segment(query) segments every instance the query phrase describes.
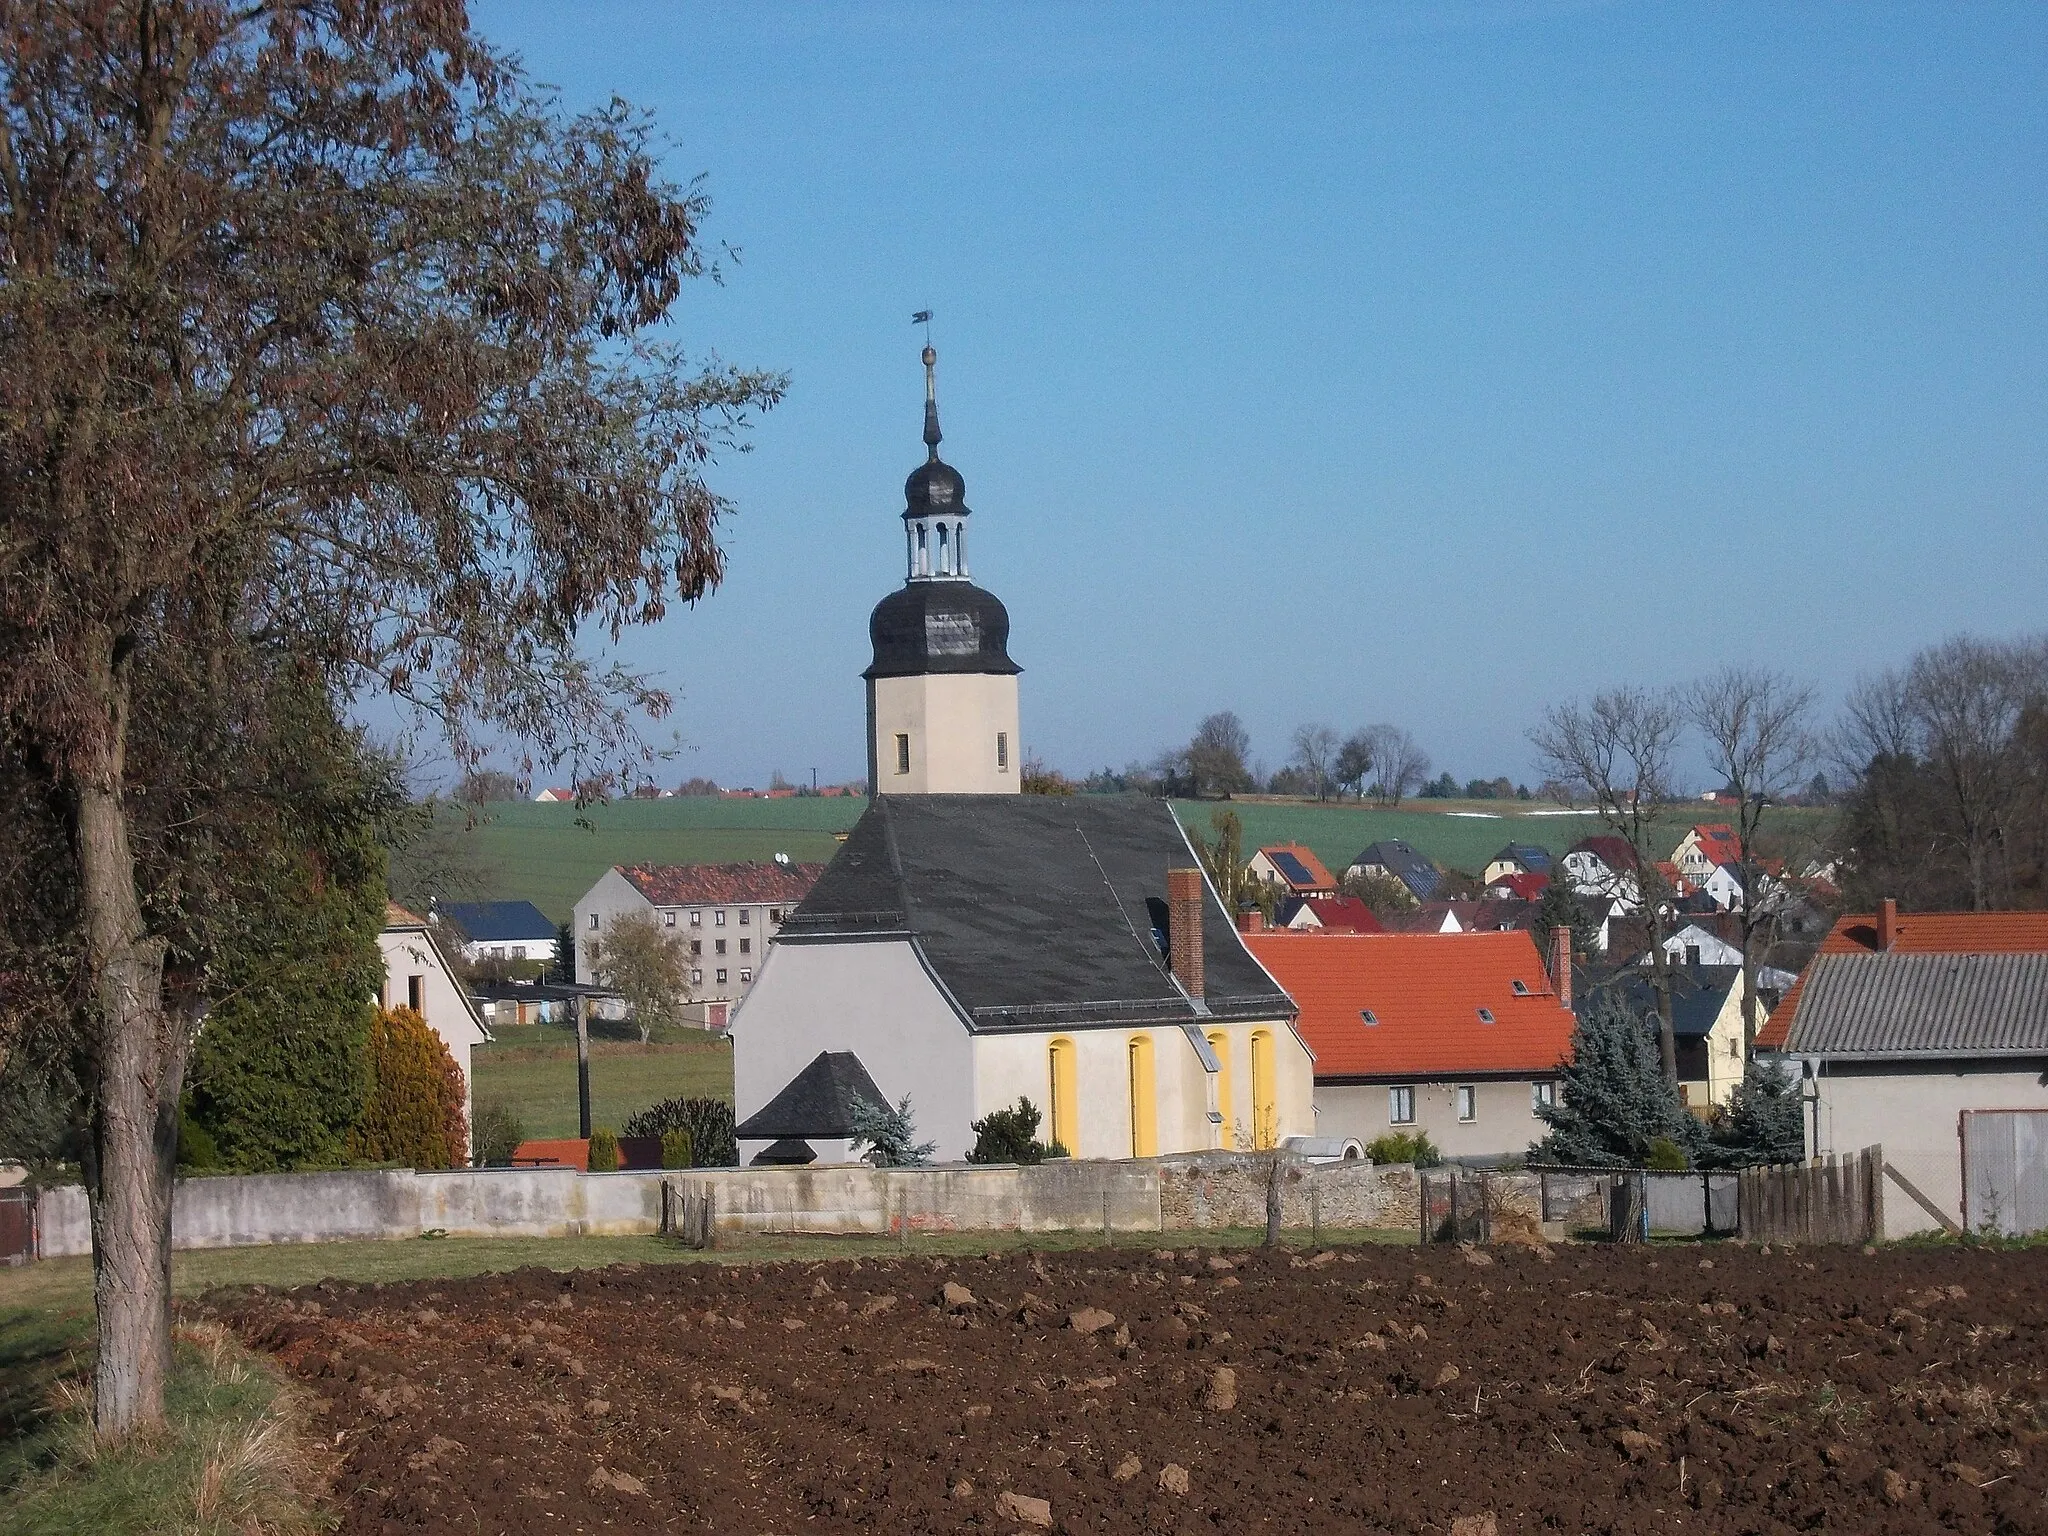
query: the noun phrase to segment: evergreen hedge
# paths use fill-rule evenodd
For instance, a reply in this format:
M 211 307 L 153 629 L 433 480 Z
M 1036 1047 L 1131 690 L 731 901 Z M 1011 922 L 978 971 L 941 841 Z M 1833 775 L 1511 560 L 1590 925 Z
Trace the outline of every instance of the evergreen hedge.
M 635 1138 L 646 1137 L 661 1138 L 678 1129 L 689 1134 L 695 1167 L 738 1167 L 734 1109 L 727 1101 L 710 1098 L 672 1098 L 649 1107 L 628 1118 L 622 1128 L 624 1135 Z
M 414 1009 L 398 1008 L 378 1011 L 370 1028 L 369 1055 L 371 1086 L 360 1117 L 349 1136 L 349 1153 L 358 1161 L 401 1164 L 418 1169 L 442 1169 L 467 1164 L 468 1138 L 464 1107 L 465 1089 L 461 1071 L 443 1042 Z

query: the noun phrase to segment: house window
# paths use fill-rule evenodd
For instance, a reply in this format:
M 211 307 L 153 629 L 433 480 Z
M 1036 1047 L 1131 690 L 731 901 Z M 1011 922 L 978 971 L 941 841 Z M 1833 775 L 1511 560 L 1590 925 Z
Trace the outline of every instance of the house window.
M 1476 1085 L 1458 1085 L 1455 1090 L 1455 1097 L 1458 1120 L 1462 1123 L 1470 1123 L 1476 1121 L 1477 1108 L 1476 1099 Z
M 1130 1038 L 1127 1049 L 1131 1140 L 1131 1156 L 1136 1157 L 1151 1157 L 1157 1154 L 1156 1090 L 1152 1039 L 1148 1036 L 1141 1035 Z
M 1374 1011 L 1370 1009 L 1364 1009 L 1359 1012 L 1363 1025 L 1370 1027 L 1376 1027 L 1379 1022 Z
M 1413 1124 L 1415 1119 L 1415 1107 L 1414 1088 L 1410 1086 L 1397 1086 L 1389 1088 L 1389 1122 L 1395 1125 Z
M 1517 979 L 1511 982 L 1511 988 L 1514 994 L 1519 997 L 1529 996 L 1529 988 L 1523 980 Z
M 999 771 L 1007 771 L 1009 766 L 1008 741 L 1007 732 L 998 732 L 996 740 L 996 764 Z
M 702 953 L 702 940 L 692 940 L 690 943 L 690 953 L 692 957 L 699 957 Z
M 589 922 L 588 926 L 591 931 L 597 931 L 599 927 L 600 918 L 596 912 L 592 912 L 589 918 Z
M 1531 1083 L 1532 1112 L 1548 1107 L 1555 1107 L 1557 1100 L 1557 1083 L 1553 1080 L 1544 1080 Z
M 895 734 L 896 774 L 907 775 L 910 771 L 910 739 L 908 733 Z
M 415 974 L 407 977 L 407 1007 L 415 1012 L 423 1013 L 425 975 Z
M 671 910 L 663 912 L 663 926 L 673 928 L 676 924 L 676 913 Z
M 716 983 L 721 986 L 726 985 L 728 980 L 728 971 L 724 968 L 718 968 L 716 972 Z
M 1278 1144 L 1278 1120 L 1274 1037 L 1270 1031 L 1260 1030 L 1253 1033 L 1250 1044 L 1250 1058 L 1252 1087 L 1253 1142 L 1256 1149 L 1268 1149 Z
M 723 955 L 727 952 L 727 941 L 721 938 L 714 941 L 714 949 L 716 954 Z
M 701 969 L 692 968 L 690 975 L 692 985 L 700 985 L 703 980 L 703 973 Z
M 722 927 L 727 925 L 727 912 L 723 909 L 719 909 L 715 914 L 714 925 Z
M 692 927 L 702 927 L 702 912 L 699 910 L 691 910 L 689 913 L 689 925 Z
M 739 975 L 741 985 L 750 984 L 753 977 L 753 972 L 751 968 L 741 968 Z
M 1071 1155 L 1078 1153 L 1078 1092 L 1076 1047 L 1071 1039 L 1054 1039 L 1048 1046 L 1050 1142 Z
M 779 924 L 783 918 L 783 913 L 782 909 L 776 908 L 769 908 L 767 920 L 771 924 Z
M 740 909 L 738 920 L 740 925 L 745 926 L 750 925 L 751 921 L 751 909 Z
M 497 960 L 503 960 L 506 956 L 506 951 L 504 946 L 493 946 L 490 950 L 490 958 Z
M 742 954 L 747 954 L 751 952 L 751 939 L 748 937 L 742 937 L 739 941 L 739 952 Z

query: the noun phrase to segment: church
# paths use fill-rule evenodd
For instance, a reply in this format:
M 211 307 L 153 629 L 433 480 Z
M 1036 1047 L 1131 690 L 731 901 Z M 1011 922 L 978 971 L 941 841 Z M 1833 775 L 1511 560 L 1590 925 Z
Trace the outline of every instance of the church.
M 1040 1138 L 1082 1158 L 1117 1158 L 1264 1146 L 1313 1133 L 1312 1056 L 1296 1029 L 1295 1003 L 1244 945 L 1167 803 L 1143 798 L 1020 794 L 1019 678 L 1005 605 L 970 579 L 964 478 L 940 458 L 934 351 L 926 346 L 925 460 L 905 482 L 905 582 L 873 609 L 866 686 L 870 805 L 816 885 L 783 924 L 731 1026 L 742 1162 L 842 1162 L 852 1157 L 852 1098 L 910 1099 L 917 1134 L 944 1160 L 962 1159 L 973 1144 L 972 1121 L 1026 1097 L 1041 1110 Z

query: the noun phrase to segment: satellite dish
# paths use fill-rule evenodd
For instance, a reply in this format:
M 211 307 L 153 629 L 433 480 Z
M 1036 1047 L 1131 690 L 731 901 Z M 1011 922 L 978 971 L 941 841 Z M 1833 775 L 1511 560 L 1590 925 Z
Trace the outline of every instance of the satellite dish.
M 773 856 L 774 862 L 779 865 L 787 868 L 792 862 L 790 856 L 785 852 L 778 851 Z

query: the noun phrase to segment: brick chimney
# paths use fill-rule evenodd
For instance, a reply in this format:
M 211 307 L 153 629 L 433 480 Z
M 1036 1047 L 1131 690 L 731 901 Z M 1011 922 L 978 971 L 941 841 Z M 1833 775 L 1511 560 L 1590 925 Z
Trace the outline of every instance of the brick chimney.
M 1237 913 L 1236 925 L 1239 931 L 1246 934 L 1258 934 L 1265 930 L 1265 920 L 1263 911 L 1256 907 Z
M 1897 932 L 1897 907 L 1895 899 L 1887 897 L 1882 899 L 1877 916 L 1877 937 L 1879 950 L 1888 951 L 1893 948 Z
M 1204 958 L 1202 936 L 1202 921 L 1205 889 L 1201 870 L 1194 868 L 1168 869 L 1167 883 L 1170 964 L 1172 971 L 1189 997 L 1198 999 L 1204 997 Z
M 1551 941 L 1553 981 L 1561 1008 L 1570 1009 L 1572 1005 L 1572 973 L 1571 930 L 1568 924 L 1560 924 L 1553 928 Z

